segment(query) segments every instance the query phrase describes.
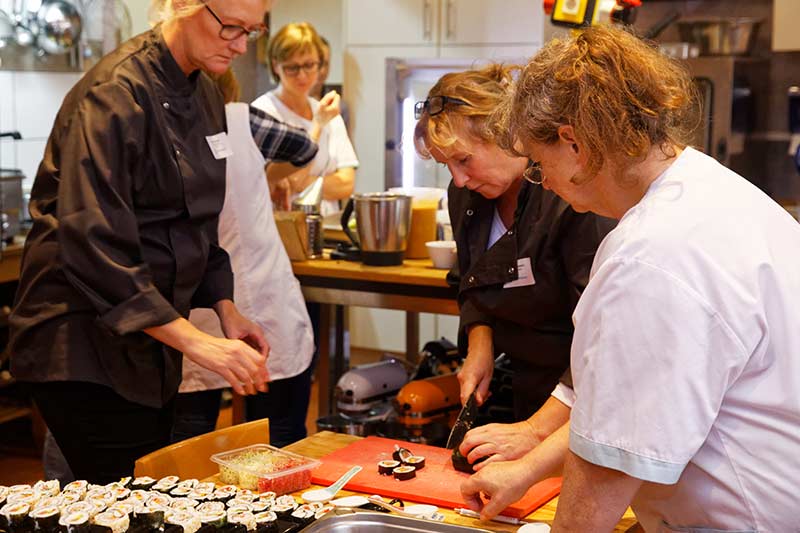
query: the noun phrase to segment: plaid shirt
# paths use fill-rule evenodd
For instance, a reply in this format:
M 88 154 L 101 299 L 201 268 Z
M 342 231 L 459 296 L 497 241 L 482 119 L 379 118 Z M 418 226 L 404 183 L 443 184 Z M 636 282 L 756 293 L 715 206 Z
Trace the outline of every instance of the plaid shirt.
M 290 126 L 278 120 L 261 110 L 249 105 L 251 130 L 254 141 L 267 161 L 289 162 L 295 166 L 302 167 L 309 163 L 315 156 L 318 150 L 317 144 L 310 138 L 305 130 Z

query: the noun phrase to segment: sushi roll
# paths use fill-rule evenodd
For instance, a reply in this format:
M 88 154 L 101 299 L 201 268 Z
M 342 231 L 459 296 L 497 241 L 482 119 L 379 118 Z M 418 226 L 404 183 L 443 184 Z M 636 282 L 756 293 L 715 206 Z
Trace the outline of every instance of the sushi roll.
M 29 515 L 31 507 L 29 504 L 22 502 L 8 502 L 0 509 L 0 513 L 3 517 L 3 520 L 9 533 L 29 533 L 33 531 L 33 521 Z
M 253 501 L 250 505 L 252 512 L 257 514 L 262 512 L 269 511 L 272 505 L 273 501 L 271 500 L 264 500 L 258 499 Z
M 173 498 L 170 504 L 170 508 L 177 510 L 188 510 L 196 508 L 198 504 L 196 500 L 188 498 Z
M 148 507 L 152 507 L 165 508 L 170 507 L 173 500 L 169 495 L 160 493 L 154 493 L 149 496 L 145 503 Z
M 8 487 L 0 485 L 0 507 L 4 505 L 8 494 Z
M 272 506 L 272 511 L 281 519 L 289 519 L 291 515 L 297 507 L 296 502 L 292 501 L 291 503 L 285 502 L 280 503 L 276 501 L 276 504 Z
M 167 493 L 174 489 L 179 481 L 179 476 L 167 476 L 158 480 L 156 484 L 152 488 L 152 490 Z
M 176 485 L 173 489 L 169 491 L 169 495 L 176 498 L 187 497 L 193 492 L 193 488 L 191 487 Z
M 378 463 L 378 471 L 380 475 L 384 475 L 388 476 L 392 475 L 394 469 L 402 465 L 398 460 L 383 460 Z
M 228 520 L 227 512 L 224 510 L 214 510 L 202 511 L 198 513 L 202 525 L 210 525 L 218 530 L 222 528 L 227 524 Z
M 304 527 L 311 523 L 314 519 L 316 511 L 312 505 L 305 504 L 301 505 L 291 513 L 290 520 L 294 521 Z
M 418 471 L 425 467 L 425 457 L 421 456 L 410 456 L 405 459 L 404 463 L 405 465 L 414 467 Z
M 131 516 L 133 513 L 134 505 L 129 502 L 118 502 L 120 501 L 114 503 L 108 507 L 107 511 L 113 511 L 122 513 Z
M 59 480 L 50 480 L 48 481 L 39 481 L 33 486 L 33 490 L 37 491 L 43 497 L 53 497 L 59 494 L 61 489 Z
M 194 489 L 185 497 L 194 500 L 198 502 L 204 502 L 210 500 L 213 492 L 209 493 L 201 491 Z
M 401 466 L 393 469 L 393 474 L 394 478 L 400 481 L 404 481 L 412 479 L 416 476 L 416 469 L 412 466 Z
M 129 476 L 120 479 L 119 483 L 122 487 L 129 488 L 129 486 L 133 478 Z
M 213 482 L 199 482 L 194 488 L 194 490 L 203 493 L 212 493 L 217 488 Z
M 395 449 L 392 455 L 393 459 L 402 463 L 405 463 L 405 460 L 410 457 L 415 455 L 409 450 L 405 448 L 395 445 Z
M 238 489 L 236 492 L 235 498 L 239 500 L 245 500 L 252 501 L 259 496 L 251 490 L 247 489 Z
M 320 518 L 325 515 L 331 511 L 335 509 L 335 506 L 331 504 L 323 504 L 321 508 L 316 511 L 315 516 L 314 515 L 315 520 Z
M 188 478 L 177 483 L 176 488 L 179 487 L 191 489 L 193 489 L 200 483 L 198 479 L 192 478 Z
M 252 505 L 248 503 L 239 502 L 235 505 L 229 505 L 226 510 L 228 513 L 232 512 L 236 513 L 241 512 L 252 512 L 253 510 Z
M 77 480 L 67 484 L 62 490 L 62 492 L 72 492 L 78 494 L 81 499 L 85 495 L 87 491 L 88 483 L 86 480 Z
M 59 524 L 65 533 L 90 533 L 91 529 L 90 514 L 85 511 L 76 510 L 68 513 L 69 514 L 62 514 L 59 521 Z
M 149 490 L 156 484 L 156 480 L 153 478 L 148 476 L 136 477 L 132 482 L 131 480 L 130 487 L 131 490 Z
M 32 488 L 23 488 L 12 492 L 10 490 L 6 500 L 9 503 L 25 503 L 32 507 L 40 498 L 40 494 Z
M 33 510 L 30 515 L 33 521 L 35 531 L 40 531 L 44 533 L 56 533 L 59 528 L 60 511 L 57 506 L 50 506 L 43 506 Z
M 165 510 L 141 505 L 134 508 L 130 528 L 149 532 L 162 531 L 165 521 Z
M 178 533 L 194 533 L 201 528 L 201 525 L 200 519 L 196 512 L 185 510 L 173 510 L 165 517 L 165 533 L 171 532 Z
M 128 530 L 130 523 L 129 515 L 120 511 L 114 510 L 108 510 L 94 516 L 92 520 L 94 524 L 103 527 L 109 528 L 112 533 L 124 533 Z
M 234 524 L 240 524 L 246 527 L 247 531 L 254 531 L 256 528 L 256 521 L 255 516 L 251 511 L 232 512 L 229 510 L 227 514 L 227 519 L 229 523 Z
M 278 531 L 277 515 L 271 511 L 266 511 L 255 514 L 256 524 L 256 533 L 277 533 Z

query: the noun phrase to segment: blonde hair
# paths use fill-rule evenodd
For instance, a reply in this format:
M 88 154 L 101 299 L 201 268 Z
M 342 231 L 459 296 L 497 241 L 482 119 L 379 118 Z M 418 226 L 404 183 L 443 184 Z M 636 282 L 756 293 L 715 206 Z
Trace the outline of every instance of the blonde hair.
M 184 0 L 181 5 L 175 5 L 177 0 L 151 0 L 148 12 L 148 20 L 151 26 L 155 26 L 159 23 L 178 18 L 190 16 L 204 8 L 205 1 L 201 0 Z
M 578 140 L 588 148 L 589 156 L 585 175 L 588 180 L 595 176 L 607 160 L 622 170 L 644 158 L 653 147 L 658 147 L 668 157 L 675 156 L 674 147 L 686 147 L 699 123 L 697 90 L 685 68 L 633 34 L 622 29 L 602 25 L 589 28 L 570 38 L 552 40 L 524 67 L 510 95 L 498 109 L 492 125 L 498 145 L 517 156 L 514 145 L 518 140 L 551 144 L 559 139 L 558 127 L 571 124 Z
M 233 70 L 230 68 L 219 76 L 215 77 L 215 81 L 223 96 L 225 104 L 241 100 L 241 88 Z
M 417 122 L 414 133 L 415 148 L 420 156 L 427 159 L 431 157 L 430 148 L 446 149 L 452 147 L 464 133 L 484 142 L 494 142 L 494 136 L 489 127 L 492 114 L 507 95 L 515 73 L 521 67 L 513 65 L 492 64 L 481 69 L 445 74 L 430 90 L 427 97 L 446 96 L 463 100 L 468 105 L 458 105 L 446 104 L 444 111 L 431 117 L 427 109 Z
M 286 24 L 270 38 L 267 51 L 271 74 L 275 83 L 280 81 L 276 72 L 277 64 L 285 61 L 296 54 L 316 51 L 320 61 L 322 60 L 324 44 L 313 25 L 307 22 Z

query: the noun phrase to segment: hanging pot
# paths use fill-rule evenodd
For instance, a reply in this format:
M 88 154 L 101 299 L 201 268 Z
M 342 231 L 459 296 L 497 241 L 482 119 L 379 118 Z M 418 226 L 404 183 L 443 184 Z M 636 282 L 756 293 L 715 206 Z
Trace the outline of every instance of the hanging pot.
M 36 16 L 39 31 L 37 41 L 38 46 L 48 54 L 59 55 L 69 52 L 79 41 L 82 28 L 82 21 L 81 16 L 76 6 L 64 0 L 44 0 Z

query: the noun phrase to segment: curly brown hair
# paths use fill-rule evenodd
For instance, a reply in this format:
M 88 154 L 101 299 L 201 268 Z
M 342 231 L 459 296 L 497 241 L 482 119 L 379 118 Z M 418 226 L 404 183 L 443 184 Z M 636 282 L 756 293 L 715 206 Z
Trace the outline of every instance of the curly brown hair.
M 653 147 L 659 147 L 667 158 L 674 156 L 674 147 L 686 147 L 699 123 L 697 90 L 685 68 L 650 44 L 626 30 L 604 25 L 589 28 L 570 38 L 552 40 L 524 67 L 508 98 L 498 108 L 492 119 L 491 127 L 498 145 L 516 155 L 522 155 L 513 148 L 518 140 L 550 144 L 558 140 L 558 127 L 571 124 L 577 137 L 589 150 L 589 158 L 585 176 L 591 180 L 608 160 L 618 168 L 624 169 L 645 157 Z
M 465 133 L 485 142 L 494 142 L 493 134 L 489 127 L 492 114 L 506 97 L 513 81 L 514 74 L 521 68 L 516 65 L 492 64 L 480 69 L 444 74 L 429 91 L 428 96 L 448 96 L 465 101 L 469 105 L 448 105 L 444 111 L 431 117 L 426 110 L 417 123 L 414 133 L 414 141 L 417 152 L 422 157 L 427 159 L 431 157 L 429 149 L 434 146 L 442 150 L 453 146 L 458 140 Z

